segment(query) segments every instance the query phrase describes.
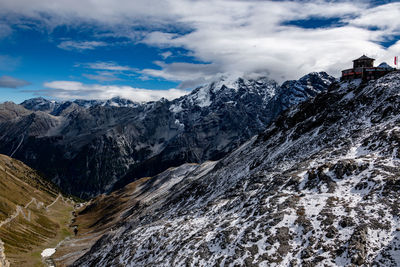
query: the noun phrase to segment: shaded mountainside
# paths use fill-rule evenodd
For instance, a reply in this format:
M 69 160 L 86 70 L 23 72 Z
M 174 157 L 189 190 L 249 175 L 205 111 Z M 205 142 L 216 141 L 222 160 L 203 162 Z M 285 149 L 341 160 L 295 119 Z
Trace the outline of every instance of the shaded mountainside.
M 284 109 L 314 96 L 319 92 L 326 90 L 335 79 L 324 72 L 308 74 L 298 81 L 293 81 L 282 87 L 267 78 L 249 79 L 242 78 L 231 80 L 225 78 L 196 89 L 192 93 L 172 101 L 164 100 L 140 104 L 119 98 L 106 101 L 92 101 L 78 100 L 71 102 L 56 103 L 39 98 L 26 101 L 20 105 L 10 103 L 0 104 L 0 152 L 17 158 L 40 171 L 67 192 L 83 197 L 89 197 L 123 186 L 137 178 L 154 175 L 172 166 L 178 166 L 186 162 L 200 162 L 219 159 L 261 131 Z
M 44 266 L 40 255 L 43 249 L 47 247 L 54 247 L 62 240 L 70 234 L 70 230 L 69 225 L 72 219 L 73 201 L 62 196 L 58 188 L 48 181 L 40 177 L 37 172 L 33 170 L 21 162 L 10 158 L 4 155 L 0 155 L 0 266 Z
M 124 201 L 131 204 L 118 211 L 109 208 L 110 215 L 119 217 L 118 221 L 81 257 L 71 266 L 116 265 L 129 266 L 359 266 L 400 266 L 400 229 L 399 225 L 400 190 L 399 161 L 400 133 L 400 73 L 392 73 L 366 86 L 360 87 L 350 84 L 335 84 L 330 90 L 285 112 L 261 134 L 247 142 L 221 160 L 196 166 L 184 165 L 142 182 L 139 186 L 123 189 L 128 193 L 123 196 L 116 194 L 110 196 L 110 203 Z M 78 218 L 88 216 L 103 198 L 99 198 L 79 213 Z

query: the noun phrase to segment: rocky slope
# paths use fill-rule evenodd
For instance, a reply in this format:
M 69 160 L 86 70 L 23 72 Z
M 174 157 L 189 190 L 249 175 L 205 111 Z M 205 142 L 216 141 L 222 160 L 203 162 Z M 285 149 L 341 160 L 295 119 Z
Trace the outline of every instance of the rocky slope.
M 199 164 L 185 164 L 176 168 L 170 168 L 162 173 L 153 177 L 148 177 L 142 178 L 133 182 L 121 189 L 113 192 L 107 195 L 101 195 L 91 200 L 77 212 L 77 216 L 73 224 L 78 230 L 77 235 L 73 238 L 63 243 L 52 258 L 55 262 L 57 266 L 68 266 L 88 251 L 94 243 L 112 228 L 119 224 L 124 222 L 124 219 L 132 213 L 134 209 L 138 207 L 143 199 L 149 199 L 168 195 L 168 191 L 171 190 L 175 180 L 179 181 L 181 178 L 199 168 Z M 205 164 L 206 168 L 201 168 L 202 172 L 207 171 L 215 164 L 210 162 L 210 164 Z
M 69 227 L 72 217 L 71 213 L 74 205 L 73 201 L 63 196 L 57 188 L 51 183 L 40 177 L 37 172 L 20 162 L 4 155 L 0 155 L 0 266 L 45 266 L 40 255 L 43 249 L 47 247 L 54 247 L 62 240 L 72 233 Z
M 0 106 L 0 152 L 17 158 L 42 172 L 66 191 L 82 197 L 89 197 L 124 185 L 140 177 L 154 175 L 172 166 L 178 166 L 186 162 L 201 162 L 219 159 L 262 130 L 284 109 L 314 96 L 317 92 L 325 91 L 334 78 L 322 72 L 307 75 L 298 81 L 292 81 L 279 86 L 273 81 L 266 78 L 250 79 L 229 79 L 225 78 L 196 89 L 192 93 L 172 101 L 164 100 L 140 104 L 117 98 L 105 102 L 80 100 L 60 103 L 48 101 L 40 98 L 26 101 L 20 105 L 6 103 Z
M 392 73 L 364 87 L 347 84 L 336 84 L 328 91 L 285 112 L 261 134 L 217 162 L 207 162 L 198 166 L 185 165 L 145 181 L 139 186 L 123 189 L 128 193 L 123 196 L 116 194 L 109 196 L 111 201 L 117 203 L 123 199 L 132 204 L 122 210 L 109 209 L 111 215 L 120 218 L 73 266 L 117 266 L 332 266 L 398 266 L 400 262 L 400 229 L 399 218 L 400 196 L 399 160 L 400 134 L 400 73 Z M 77 216 L 83 216 L 96 207 L 97 199 Z

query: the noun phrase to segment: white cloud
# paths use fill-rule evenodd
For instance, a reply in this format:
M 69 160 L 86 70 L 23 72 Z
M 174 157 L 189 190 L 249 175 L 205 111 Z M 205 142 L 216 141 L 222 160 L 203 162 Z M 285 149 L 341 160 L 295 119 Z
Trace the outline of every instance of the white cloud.
M 155 64 L 159 66 L 162 69 L 144 69 L 139 72 L 148 76 L 156 77 L 160 77 L 169 80 L 177 81 L 190 80 L 196 79 L 200 77 L 211 77 L 222 73 L 218 73 L 219 67 L 214 64 L 198 64 L 182 62 L 176 62 L 168 64 L 160 61 L 156 61 Z
M 132 100 L 132 101 L 141 102 L 155 101 L 164 98 L 171 100 L 189 93 L 188 91 L 179 89 L 157 90 L 152 90 L 139 88 L 135 88 L 128 86 L 104 85 L 92 84 L 84 84 L 80 82 L 72 81 L 53 81 L 43 84 L 47 89 L 39 91 L 44 95 L 61 99 L 109 99 L 118 96 Z
M 145 21 L 153 25 L 163 25 L 167 20 L 171 20 L 175 17 L 170 11 L 169 1 L 149 0 L 144 1 L 136 0 L 119 0 L 118 2 L 111 0 L 94 1 L 90 0 L 17 0 L 2 0 L 0 13 L 4 16 L 10 17 L 16 14 L 43 21 L 50 29 L 63 24 L 76 25 L 83 22 L 96 23 L 107 25 L 123 24 L 136 25 Z
M 57 47 L 58 47 L 65 50 L 74 50 L 78 51 L 91 50 L 101 47 L 107 46 L 107 43 L 98 41 L 74 41 L 68 40 L 70 41 L 64 41 L 60 43 Z
M 224 0 L 168 0 L 164 1 L 152 0 L 120 0 L 117 5 L 113 0 L 94 1 L 88 0 L 18 0 L 2 0 L 2 13 L 7 14 L 19 14 L 39 19 L 52 26 L 63 24 L 75 25 L 92 24 L 107 30 L 108 34 L 127 37 L 137 42 L 161 48 L 184 48 L 199 62 L 206 62 L 210 64 L 195 64 L 176 62 L 168 64 L 158 62 L 159 68 L 141 70 L 143 78 L 151 76 L 182 82 L 181 86 L 199 81 L 207 80 L 210 76 L 225 73 L 266 73 L 279 81 L 297 78 L 308 72 L 324 70 L 334 75 L 339 75 L 341 69 L 351 66 L 351 60 L 363 54 L 376 57 L 378 61 L 388 61 L 396 51 L 395 46 L 388 48 L 383 47 L 377 43 L 399 34 L 400 24 L 400 3 L 391 3 L 375 7 L 371 6 L 368 1 L 330 1 L 326 0 L 294 1 Z M 339 19 L 343 23 L 314 29 L 306 29 L 285 24 L 285 22 L 295 20 L 306 20 L 314 17 Z M 138 71 L 125 69 L 130 67 L 97 63 L 99 71 L 122 67 L 118 71 Z M 84 42 L 75 46 L 90 46 Z M 166 59 L 169 54 L 162 54 Z
M 24 80 L 15 78 L 10 76 L 2 75 L 4 76 L 0 76 L 0 87 L 5 88 L 17 88 L 25 86 L 30 84 L 30 83 Z
M 172 56 L 172 52 L 168 51 L 161 53 L 161 55 L 164 60 L 171 56 Z
M 93 63 L 77 64 L 77 66 L 83 65 L 85 67 L 91 69 L 99 70 L 118 71 L 137 71 L 137 69 L 126 66 L 118 65 L 117 63 L 113 62 L 95 62 Z
M 75 65 L 75 67 L 83 67 L 87 69 L 94 70 L 95 74 L 91 73 L 86 73 L 82 74 L 85 78 L 102 82 L 106 82 L 119 80 L 123 80 L 128 77 L 137 76 L 138 69 L 127 66 L 120 65 L 114 62 L 94 62 L 90 63 L 80 63 Z
M 365 53 L 380 60 L 387 58 L 389 51 L 375 42 L 386 36 L 393 34 L 393 28 L 398 22 L 378 18 L 390 12 L 389 19 L 396 15 L 400 9 L 400 3 L 394 4 L 388 7 L 367 8 L 365 3 L 313 1 L 306 2 L 236 1 L 219 1 L 214 4 L 209 1 L 190 2 L 182 1 L 176 7 L 182 15 L 181 21 L 196 28 L 189 33 L 180 35 L 158 32 L 152 32 L 142 41 L 150 45 L 163 47 L 183 47 L 193 52 L 193 56 L 205 62 L 212 62 L 214 66 L 218 66 L 217 73 L 226 73 L 237 72 L 241 73 L 266 72 L 272 77 L 280 81 L 296 78 L 311 71 L 326 71 L 334 75 L 339 75 L 340 70 L 350 65 L 353 58 Z M 286 21 L 311 18 L 311 17 L 332 18 L 340 17 L 349 24 L 342 26 L 324 27 L 313 29 L 308 29 L 292 26 L 285 26 L 282 22 Z M 170 65 L 164 65 L 161 70 L 145 70 L 146 74 L 161 75 L 169 79 L 182 79 L 182 75 L 170 73 Z M 192 78 L 196 73 L 199 79 L 204 75 L 201 71 L 193 70 Z M 381 30 L 373 31 L 368 28 L 381 24 Z
M 400 34 L 400 3 L 398 2 L 396 3 L 392 3 L 365 10 L 360 16 L 354 19 L 350 19 L 349 21 L 352 25 L 366 27 L 377 27 L 381 29 L 380 33 L 389 34 Z

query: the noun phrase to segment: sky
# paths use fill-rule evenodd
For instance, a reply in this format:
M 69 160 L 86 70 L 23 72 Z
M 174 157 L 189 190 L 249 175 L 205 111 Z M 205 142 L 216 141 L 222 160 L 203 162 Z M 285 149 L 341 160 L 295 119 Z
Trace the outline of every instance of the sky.
M 107 99 L 118 96 L 141 102 L 157 100 L 161 98 L 173 99 L 186 94 L 196 87 L 214 80 L 221 76 L 245 77 L 251 75 L 266 76 L 279 82 L 300 77 L 312 71 L 325 71 L 338 78 L 342 69 L 351 67 L 353 59 L 365 54 L 376 59 L 376 64 L 386 62 L 393 66 L 393 57 L 400 55 L 400 1 L 333 1 L 321 0 L 299 1 L 227 0 L 70 0 L 0 0 L 0 102 L 11 101 L 19 103 L 26 99 L 39 96 L 57 100 L 84 99 Z

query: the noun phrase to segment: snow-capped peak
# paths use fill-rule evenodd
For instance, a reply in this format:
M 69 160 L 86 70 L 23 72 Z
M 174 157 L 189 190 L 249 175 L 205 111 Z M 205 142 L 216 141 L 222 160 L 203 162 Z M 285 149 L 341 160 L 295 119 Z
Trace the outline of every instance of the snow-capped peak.
M 389 69 L 393 69 L 393 67 L 392 67 L 385 62 L 383 62 L 377 67 L 382 68 Z
M 105 106 L 123 107 L 134 107 L 138 105 L 138 104 L 128 99 L 126 99 L 119 97 L 114 97 L 110 99 L 106 101 L 105 101 L 100 105 Z
M 240 78 L 234 76 L 224 75 L 218 79 L 211 83 L 209 87 L 215 92 L 220 90 L 224 87 L 237 90 L 238 88 L 238 81 Z
M 229 101 L 249 93 L 260 95 L 266 102 L 275 95 L 277 86 L 278 86 L 276 82 L 271 80 L 266 77 L 259 77 L 255 79 L 233 76 L 223 75 L 211 83 L 201 86 L 192 91 L 193 92 L 186 97 L 180 99 L 203 108 L 210 106 L 215 98 L 216 98 L 220 95 L 230 99 Z M 172 108 L 172 110 L 180 110 L 176 107 L 181 105 L 177 103 Z
M 57 104 L 55 101 L 50 101 L 42 97 L 38 97 L 36 98 L 28 99 L 21 103 L 21 105 L 30 110 L 37 111 L 48 111 L 54 109 Z

